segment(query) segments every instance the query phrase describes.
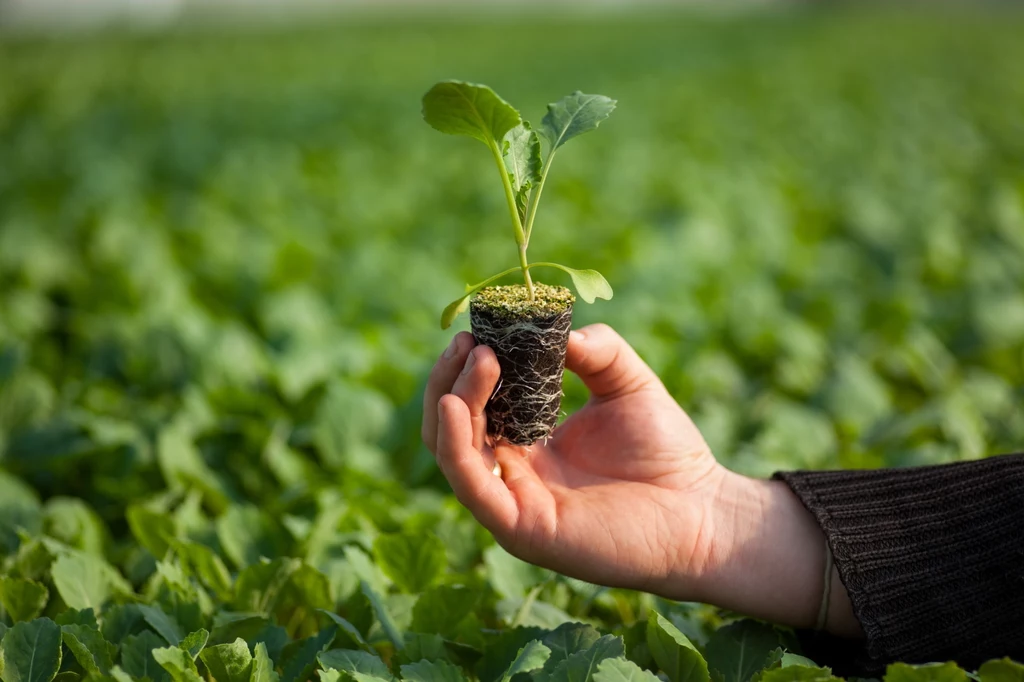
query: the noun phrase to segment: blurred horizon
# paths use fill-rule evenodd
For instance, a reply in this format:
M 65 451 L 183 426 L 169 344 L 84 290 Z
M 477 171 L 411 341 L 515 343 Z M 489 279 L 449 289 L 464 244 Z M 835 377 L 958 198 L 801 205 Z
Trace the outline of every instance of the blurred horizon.
M 506 16 L 523 16 L 523 11 L 543 8 L 546 16 L 563 14 L 578 17 L 616 13 L 634 13 L 638 11 L 687 11 L 707 13 L 729 13 L 763 7 L 804 4 L 805 0 L 575 0 L 447 0 L 440 2 L 433 0 L 83 0 L 0 0 L 0 31 L 92 30 L 109 28 L 158 29 L 178 26 L 241 25 L 309 24 L 317 21 L 357 17 L 405 19 L 457 12 L 465 19 L 485 18 L 489 15 Z
M 181 28 L 261 27 L 314 25 L 320 22 L 352 20 L 404 20 L 429 18 L 462 21 L 484 20 L 489 17 L 540 20 L 566 18 L 581 20 L 609 15 L 634 16 L 652 12 L 696 16 L 724 16 L 799 8 L 828 11 L 837 8 L 848 10 L 894 9 L 915 12 L 945 11 L 951 8 L 971 11 L 1001 8 L 1024 9 L 1024 0 L 873 0 L 869 2 L 850 0 L 517 0 L 294 0 L 0 0 L 0 34 L 84 32 L 110 30 L 137 30 L 148 31 Z M 543 14 L 530 14 L 543 8 Z

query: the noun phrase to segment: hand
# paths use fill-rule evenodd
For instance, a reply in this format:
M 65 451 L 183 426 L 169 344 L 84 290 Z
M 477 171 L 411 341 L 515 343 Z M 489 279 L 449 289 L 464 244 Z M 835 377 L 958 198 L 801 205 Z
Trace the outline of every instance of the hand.
M 565 363 L 591 390 L 589 403 L 556 428 L 551 438 L 528 447 L 488 443 L 484 409 L 501 373 L 496 357 L 488 347 L 475 347 L 470 333 L 457 334 L 431 373 L 424 399 L 423 437 L 459 499 L 509 552 L 527 561 L 592 583 L 650 591 L 676 600 L 701 600 L 791 625 L 812 625 L 821 595 L 824 538 L 811 517 L 783 483 L 745 479 L 719 465 L 696 427 L 634 350 L 608 326 L 596 325 L 571 333 Z M 500 465 L 501 477 L 492 474 L 495 461 Z M 770 580 L 786 583 L 764 589 Z
M 593 394 L 587 405 L 559 426 L 549 440 L 528 447 L 486 444 L 484 407 L 498 379 L 500 366 L 489 347 L 473 347 L 472 335 L 460 333 L 431 376 L 425 397 L 423 435 L 458 497 L 511 553 L 532 562 L 590 582 L 651 590 L 676 571 L 699 572 L 707 554 L 707 538 L 700 533 L 709 505 L 724 474 L 695 426 L 669 395 L 659 380 L 626 342 L 607 326 L 599 325 L 571 333 L 566 366 L 581 377 Z M 501 479 L 490 473 L 495 457 L 502 468 Z

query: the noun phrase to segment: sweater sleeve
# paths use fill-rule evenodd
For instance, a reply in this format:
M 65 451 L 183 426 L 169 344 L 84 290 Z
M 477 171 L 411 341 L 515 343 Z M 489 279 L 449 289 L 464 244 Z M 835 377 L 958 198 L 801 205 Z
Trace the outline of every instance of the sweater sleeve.
M 866 637 L 858 642 L 808 633 L 801 636 L 811 657 L 845 675 L 878 675 L 890 661 L 917 663 L 953 660 L 972 671 L 987 659 L 1007 656 L 1024 661 L 1024 453 L 953 464 L 914 468 L 855 471 L 794 472 L 776 473 L 775 478 L 784 480 L 816 518 L 828 540 L 838 571 Z

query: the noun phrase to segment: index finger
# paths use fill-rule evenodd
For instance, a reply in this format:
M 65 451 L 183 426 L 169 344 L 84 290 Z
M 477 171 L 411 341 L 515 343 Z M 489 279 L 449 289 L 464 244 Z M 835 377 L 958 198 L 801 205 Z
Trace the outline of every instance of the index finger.
M 426 447 L 436 455 L 437 449 L 436 443 L 438 418 L 437 405 L 441 397 L 451 391 L 462 369 L 471 350 L 476 344 L 472 335 L 467 332 L 460 332 L 453 339 L 451 343 L 440 357 L 431 372 L 424 392 L 423 417 L 421 428 L 421 436 Z

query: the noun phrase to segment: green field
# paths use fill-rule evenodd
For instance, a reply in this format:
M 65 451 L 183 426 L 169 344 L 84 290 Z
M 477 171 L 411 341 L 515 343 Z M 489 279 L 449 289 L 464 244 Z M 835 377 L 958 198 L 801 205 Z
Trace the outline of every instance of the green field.
M 576 89 L 614 96 L 620 106 L 599 132 L 560 152 L 530 243 L 532 258 L 601 269 L 616 290 L 615 299 L 577 308 L 577 324 L 607 321 L 635 345 L 702 429 L 717 456 L 729 466 L 757 476 L 788 468 L 900 466 L 975 458 L 1024 448 L 1024 12 L 843 10 L 723 17 L 643 16 L 601 18 L 368 20 L 286 31 L 183 31 L 167 35 L 3 39 L 0 46 L 0 576 L 0 617 L 5 682 L 134 679 L 243 682 L 307 680 L 322 649 L 364 649 L 363 658 L 334 655 L 320 679 L 387 680 L 404 662 L 449 660 L 400 673 L 413 682 L 496 681 L 520 646 L 569 620 L 625 637 L 629 660 L 657 671 L 643 625 L 655 607 L 688 635 L 717 669 L 724 644 L 708 646 L 709 633 L 729 615 L 554 577 L 510 558 L 457 504 L 418 437 L 425 375 L 451 336 L 437 326 L 441 309 L 470 283 L 517 263 L 503 197 L 488 155 L 473 141 L 441 136 L 420 120 L 419 98 L 437 79 L 456 78 L 488 83 L 534 121 L 548 103 Z M 537 682 L 582 682 L 554 664 L 578 649 L 597 657 L 596 631 L 575 626 L 576 648 L 556 650 Z M 219 673 L 237 636 L 259 648 L 256 667 Z M 24 677 L 25 647 L 32 636 L 49 673 Z M 587 397 L 570 376 L 564 406 L 569 412 Z M 764 639 L 764 628 L 743 622 L 728 635 Z M 200 629 L 211 633 L 198 665 L 192 662 L 201 635 L 178 642 Z M 343 615 L 350 623 L 338 631 L 319 609 Z M 391 671 L 365 658 L 381 653 Z

